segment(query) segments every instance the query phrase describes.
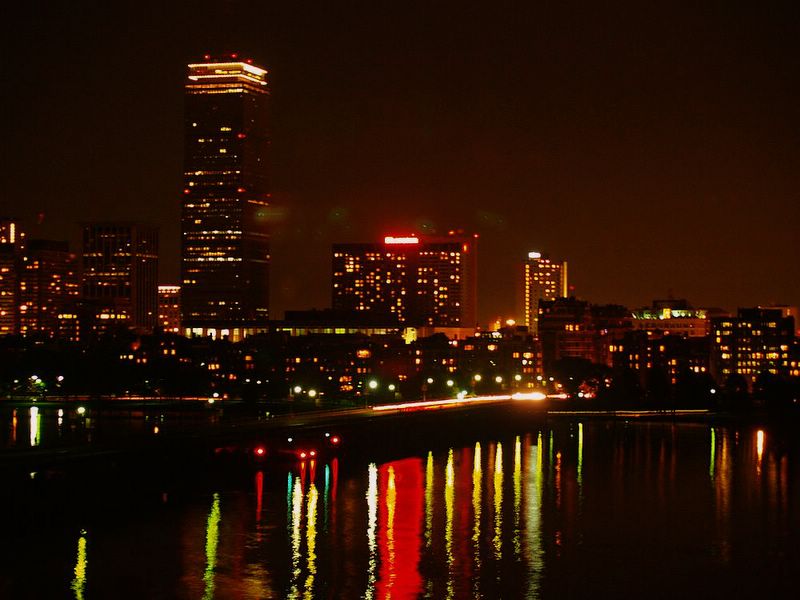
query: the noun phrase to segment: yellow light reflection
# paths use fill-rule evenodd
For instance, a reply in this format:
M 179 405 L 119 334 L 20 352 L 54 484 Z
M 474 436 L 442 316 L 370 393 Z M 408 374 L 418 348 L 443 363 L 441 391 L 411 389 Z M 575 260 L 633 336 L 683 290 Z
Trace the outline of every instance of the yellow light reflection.
M 709 475 L 712 481 L 713 481 L 715 473 L 715 467 L 716 439 L 715 428 L 712 427 L 710 430 L 711 435 L 710 450 L 710 454 Z
M 445 501 L 446 515 L 445 544 L 448 573 L 447 588 L 447 598 L 452 598 L 454 594 L 454 579 L 453 530 L 454 508 L 454 475 L 453 452 L 452 447 L 449 451 L 446 469 Z
M 38 446 L 40 442 L 40 432 L 41 416 L 39 412 L 39 408 L 34 406 L 30 408 L 29 412 L 30 428 L 30 447 Z
M 368 583 L 365 598 L 370 600 L 374 597 L 377 563 L 377 550 L 376 533 L 378 502 L 378 471 L 375 463 L 369 464 L 369 479 L 367 495 L 368 513 L 368 522 L 367 535 L 369 555 L 368 570 Z
M 501 561 L 502 555 L 502 513 L 503 489 L 502 444 L 498 442 L 495 457 L 494 480 L 494 534 L 493 543 L 496 559 Z
M 76 600 L 83 600 L 85 592 L 88 561 L 87 560 L 87 534 L 85 530 L 81 530 L 78 542 L 76 561 L 74 569 L 74 576 L 70 586 Z
M 514 491 L 514 523 L 513 544 L 515 557 L 519 558 L 521 551 L 520 528 L 521 483 L 521 441 L 518 435 L 515 440 L 514 467 L 513 481 Z
M 317 514 L 318 492 L 316 486 L 312 481 L 307 500 L 307 520 L 306 533 L 307 555 L 307 566 L 308 574 L 305 584 L 305 598 L 313 598 L 314 579 L 316 574 L 316 556 L 315 552 L 316 544 L 316 526 Z
M 529 550 L 530 572 L 526 597 L 531 598 L 540 598 L 541 579 L 544 565 L 543 557 L 544 553 L 542 541 L 542 524 L 543 468 L 543 439 L 541 431 L 538 436 L 536 445 L 530 449 L 531 455 L 529 474 L 527 479 L 526 508 L 526 539 Z
M 481 446 L 479 442 L 475 445 L 474 453 L 472 502 L 473 510 L 473 533 L 472 537 L 475 568 L 475 573 L 479 574 L 481 570 L 480 545 L 481 523 L 482 489 Z M 479 589 L 480 577 L 474 576 L 473 592 L 475 597 L 481 597 Z
M 301 572 L 300 562 L 302 557 L 300 552 L 301 540 L 301 526 L 303 503 L 303 490 L 301 477 L 297 477 L 294 481 L 294 487 L 292 493 L 292 510 L 291 533 L 292 557 L 291 561 L 292 567 L 291 581 L 289 597 L 294 598 L 298 597 L 298 583 Z
M 427 459 L 426 472 L 425 495 L 425 545 L 429 548 L 432 542 L 433 504 L 434 498 L 434 462 L 432 452 L 429 451 Z
M 219 537 L 219 525 L 221 518 L 220 501 L 220 497 L 218 493 L 213 493 L 212 506 L 207 521 L 205 552 L 206 552 L 206 566 L 204 576 L 205 590 L 203 596 L 204 600 L 210 600 L 214 598 L 215 586 L 215 571 L 217 559 L 217 552 Z

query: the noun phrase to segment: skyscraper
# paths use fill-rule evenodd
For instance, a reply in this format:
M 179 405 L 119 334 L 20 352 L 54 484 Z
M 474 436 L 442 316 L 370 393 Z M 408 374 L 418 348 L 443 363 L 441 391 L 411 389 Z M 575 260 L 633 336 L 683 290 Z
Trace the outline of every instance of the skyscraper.
M 157 322 L 158 233 L 156 229 L 146 225 L 126 223 L 94 223 L 83 226 L 83 272 L 82 277 L 83 297 L 92 307 L 96 331 L 102 332 L 119 325 L 145 331 L 152 331 Z
M 386 237 L 383 243 L 336 244 L 333 248 L 333 261 L 332 302 L 334 310 L 363 311 L 393 323 L 417 326 L 422 325 L 438 327 L 475 327 L 477 319 L 476 301 L 477 279 L 477 238 L 456 233 L 443 237 Z
M 188 65 L 188 74 L 185 86 L 185 125 L 184 192 L 182 208 L 182 323 L 186 334 L 228 338 L 234 341 L 265 328 L 268 318 L 270 257 L 268 218 L 269 184 L 268 159 L 270 140 L 269 136 L 267 71 L 234 54 L 218 58 L 207 55 L 203 62 Z
M 567 262 L 553 260 L 539 252 L 533 251 L 528 253 L 527 257 L 524 263 L 524 303 L 525 323 L 531 333 L 538 336 L 539 301 L 544 300 L 552 301 L 560 297 L 567 297 L 568 293 L 567 270 Z

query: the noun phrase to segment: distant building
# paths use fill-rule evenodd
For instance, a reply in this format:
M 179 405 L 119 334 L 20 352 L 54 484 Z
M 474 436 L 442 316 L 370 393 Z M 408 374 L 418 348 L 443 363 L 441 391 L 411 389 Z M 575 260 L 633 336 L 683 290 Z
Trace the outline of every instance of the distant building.
M 473 327 L 477 320 L 477 236 L 454 234 L 441 237 L 386 237 L 382 243 L 361 243 L 337 244 L 333 246 L 332 275 L 332 302 L 334 310 L 342 311 L 365 312 L 387 323 L 414 326 L 455 327 Z
M 161 331 L 169 333 L 181 333 L 181 290 L 180 286 L 168 285 L 158 285 L 158 327 Z
M 37 336 L 47 338 L 59 337 L 59 316 L 74 306 L 80 294 L 78 262 L 75 254 L 69 252 L 68 243 L 48 240 L 30 240 L 27 245 L 19 273 L 19 333 L 24 336 Z
M 730 376 L 742 376 L 751 388 L 761 373 L 779 376 L 788 376 L 790 372 L 790 352 L 795 340 L 794 332 L 795 325 L 793 316 L 784 317 L 781 309 L 740 308 L 736 317 L 726 317 L 712 319 L 712 349 L 711 362 L 712 374 L 719 383 L 724 384 Z
M 552 301 L 542 300 L 539 305 L 539 338 L 541 342 L 545 371 L 549 372 L 555 362 L 564 358 L 581 358 L 596 364 L 612 365 L 611 345 L 631 328 L 630 312 L 624 307 L 616 305 L 593 305 L 587 302 L 570 297 L 557 299 Z
M 156 228 L 147 225 L 127 223 L 94 223 L 85 225 L 83 231 L 83 265 L 82 284 L 83 298 L 93 309 L 94 331 L 101 333 L 122 326 L 151 333 L 157 323 L 158 232 Z
M 710 330 L 710 322 L 708 311 L 704 309 L 694 309 L 684 300 L 655 300 L 651 308 L 644 308 L 632 311 L 632 329 L 654 333 L 656 332 L 691 337 L 702 337 L 707 336 Z
M 19 324 L 19 271 L 25 246 L 24 235 L 17 220 L 8 218 L 0 218 L 0 335 L 18 334 Z
M 533 251 L 528 253 L 524 263 L 524 303 L 525 323 L 532 335 L 538 335 L 539 313 L 539 301 L 551 301 L 568 296 L 568 275 L 567 262 L 554 260 L 549 257 L 538 252 Z
M 206 56 L 203 61 L 189 65 L 185 89 L 185 129 L 184 184 L 182 210 L 182 253 L 181 268 L 182 322 L 187 334 L 202 336 L 223 337 L 236 341 L 250 334 L 265 330 L 269 316 L 269 268 L 270 258 L 269 235 L 269 129 L 267 71 L 233 55 L 216 58 Z

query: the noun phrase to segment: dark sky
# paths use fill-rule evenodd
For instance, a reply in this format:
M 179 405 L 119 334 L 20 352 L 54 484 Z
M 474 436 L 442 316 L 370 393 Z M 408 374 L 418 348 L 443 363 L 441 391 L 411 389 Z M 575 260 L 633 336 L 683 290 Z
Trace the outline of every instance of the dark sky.
M 177 282 L 182 165 L 182 89 L 186 63 L 207 52 L 238 51 L 271 70 L 275 207 L 272 310 L 329 306 L 330 243 L 338 241 L 371 241 L 385 234 L 463 229 L 480 233 L 480 315 L 483 320 L 514 312 L 521 257 L 534 248 L 568 260 L 576 294 L 589 300 L 639 306 L 670 293 L 701 306 L 735 307 L 772 302 L 800 305 L 800 6 L 796 2 L 487 2 L 255 2 L 99 2 L 34 0 L 3 4 L 0 213 L 27 219 L 34 237 L 70 238 L 75 247 L 80 221 L 106 219 L 146 220 L 161 226 L 163 283 Z

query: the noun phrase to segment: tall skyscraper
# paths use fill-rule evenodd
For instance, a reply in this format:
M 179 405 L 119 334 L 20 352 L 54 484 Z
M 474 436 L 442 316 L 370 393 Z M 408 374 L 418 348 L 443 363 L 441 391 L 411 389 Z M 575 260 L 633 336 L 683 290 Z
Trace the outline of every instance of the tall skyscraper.
M 83 297 L 93 308 L 96 332 L 102 332 L 119 325 L 150 332 L 157 324 L 158 231 L 153 227 L 141 224 L 121 223 L 94 223 L 83 226 L 83 272 L 82 277 Z
M 524 263 L 524 301 L 525 323 L 532 335 L 538 335 L 539 303 L 542 300 L 552 301 L 560 297 L 568 297 L 567 261 L 556 261 L 536 251 L 528 252 L 527 258 Z
M 389 322 L 415 326 L 424 325 L 439 327 L 475 327 L 477 319 L 477 237 L 453 234 L 445 237 L 386 237 L 383 243 L 336 244 L 333 248 L 333 261 L 332 302 L 334 310 L 363 311 Z
M 184 331 L 191 335 L 226 337 L 234 341 L 265 328 L 269 315 L 269 264 L 270 258 L 268 216 L 269 196 L 269 136 L 267 71 L 234 54 L 219 58 L 206 57 L 203 62 L 188 65 L 188 75 L 185 87 L 185 127 L 184 192 L 182 208 L 182 319 Z

